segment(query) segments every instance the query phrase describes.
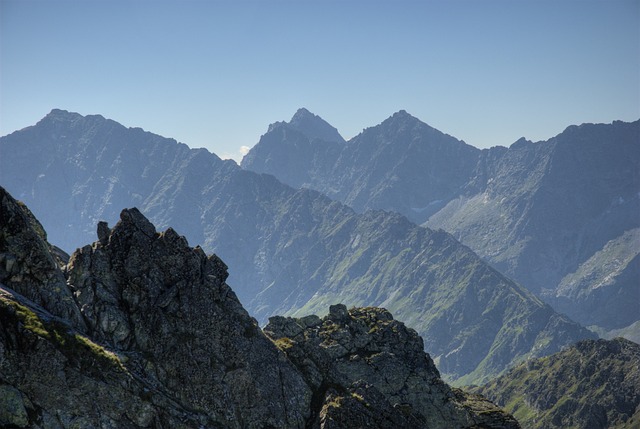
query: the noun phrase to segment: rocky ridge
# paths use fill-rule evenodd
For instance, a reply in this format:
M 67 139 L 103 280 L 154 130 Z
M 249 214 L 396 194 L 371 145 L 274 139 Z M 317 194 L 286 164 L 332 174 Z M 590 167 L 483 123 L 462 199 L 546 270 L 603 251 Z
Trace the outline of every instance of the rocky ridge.
M 122 210 L 120 221 L 111 229 L 105 222 L 98 225 L 98 241 L 75 251 L 66 266 L 31 265 L 25 255 L 39 255 L 38 262 L 52 249 L 30 222 L 18 222 L 29 218 L 15 200 L 0 187 L 4 218 L 0 226 L 2 268 L 11 274 L 11 287 L 3 282 L 0 287 L 0 424 L 11 427 L 48 428 L 96 427 L 123 428 L 304 428 L 345 428 L 364 423 L 379 427 L 475 427 L 518 428 L 515 420 L 484 399 L 449 389 L 443 382 L 415 332 L 394 321 L 386 310 L 332 307 L 329 318 L 343 326 L 332 331 L 340 346 L 352 351 L 366 349 L 364 360 L 353 359 L 348 367 L 352 377 L 341 377 L 346 360 L 332 360 L 336 350 L 310 339 L 301 349 L 277 334 L 276 326 L 298 325 L 293 319 L 275 318 L 268 338 L 244 309 L 227 283 L 227 266 L 215 255 L 207 256 L 202 249 L 189 247 L 186 239 L 170 229 L 161 233 L 136 209 Z M 410 381 L 398 392 L 391 390 L 383 377 L 399 372 Z M 41 299 L 43 288 L 51 295 L 70 299 Z M 351 338 L 346 334 L 345 325 L 360 328 Z M 32 237 L 33 241 L 12 241 L 15 235 Z M 309 315 L 309 329 L 322 319 Z M 437 420 L 423 413 L 437 411 Z M 315 363 L 307 368 L 300 364 L 307 361 Z M 380 369 L 369 362 L 385 363 Z M 46 279 L 42 284 L 30 279 Z
M 429 355 L 425 354 L 422 340 L 415 331 L 396 321 L 388 311 L 376 307 L 347 309 L 343 304 L 330 306 L 329 314 L 322 318 L 311 316 L 299 318 L 272 317 L 264 330 L 296 365 L 315 392 L 317 400 L 325 398 L 318 415 L 321 421 L 348 419 L 344 427 L 368 427 L 341 410 L 342 403 L 355 400 L 367 406 L 367 395 L 363 395 L 363 389 L 374 389 L 396 407 L 407 421 L 403 424 L 390 420 L 388 416 L 372 413 L 367 423 L 375 427 L 492 427 L 496 425 L 518 425 L 515 421 L 481 397 L 467 394 L 458 389 L 452 389 L 440 379 L 439 373 Z
M 525 428 L 564 428 L 569 427 L 581 429 L 596 428 L 636 428 L 640 426 L 640 345 L 622 338 L 611 340 L 588 340 L 580 342 L 556 354 L 544 358 L 531 360 L 514 368 L 504 375 L 475 390 L 500 404 L 513 414 Z

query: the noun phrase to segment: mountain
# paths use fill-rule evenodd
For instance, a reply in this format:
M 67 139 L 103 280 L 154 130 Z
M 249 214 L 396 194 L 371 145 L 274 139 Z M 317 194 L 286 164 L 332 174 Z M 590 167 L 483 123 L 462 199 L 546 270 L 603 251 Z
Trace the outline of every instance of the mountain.
M 286 134 L 268 131 L 242 161 L 243 168 L 273 175 L 291 186 L 315 189 L 362 212 L 368 209 L 381 209 L 399 212 L 416 223 L 448 231 L 499 270 L 582 324 L 597 327 L 603 332 L 624 329 L 640 320 L 638 313 L 630 304 L 640 302 L 637 254 L 638 242 L 634 231 L 640 224 L 640 122 L 572 126 L 548 141 L 533 143 L 522 138 L 508 148 L 476 149 L 423 123 L 402 110 L 377 126 L 368 129 L 323 157 L 321 148 L 329 143 L 309 140 L 309 146 L 318 146 L 313 158 L 291 149 L 302 136 L 292 139 Z M 276 153 L 288 153 L 287 163 L 273 163 Z M 305 175 L 294 174 L 302 163 Z M 606 267 L 592 273 L 594 266 Z M 596 305 L 604 299 L 608 305 Z
M 345 143 L 345 141 L 336 128 L 331 125 L 318 116 L 310 112 L 305 108 L 300 108 L 286 125 L 299 131 L 310 138 L 328 142 L 341 143 Z
M 243 158 L 243 163 L 250 163 L 253 159 L 255 165 L 264 164 L 252 170 L 256 172 L 272 174 L 275 171 L 287 171 L 287 180 L 279 178 L 282 182 L 297 188 L 307 185 L 312 179 L 330 168 L 335 161 L 345 142 L 336 129 L 321 118 L 304 109 L 299 109 L 289 122 L 277 122 L 270 125 L 268 131 L 261 139 L 261 147 L 256 146 Z M 288 144 L 282 145 L 285 140 Z
M 230 283 L 247 310 L 263 324 L 274 314 L 297 317 L 311 313 L 325 313 L 331 304 L 342 303 L 351 306 L 383 306 L 420 333 L 445 379 L 460 383 L 478 383 L 501 372 L 521 359 L 549 354 L 583 338 L 596 336 L 560 314 L 494 269 L 447 233 L 417 226 L 398 214 L 373 211 L 361 214 L 312 190 L 296 190 L 280 183 L 272 176 L 249 172 L 204 150 L 192 150 L 171 140 L 135 129 L 129 129 L 99 116 L 86 116 L 55 110 L 37 124 L 0 139 L 0 179 L 9 191 L 24 199 L 49 232 L 50 241 L 70 250 L 92 240 L 96 225 L 101 219 L 103 234 L 119 216 L 117 207 L 137 206 L 158 228 L 175 228 L 207 252 L 219 255 L 231 269 Z
M 273 175 L 285 183 L 297 188 L 306 187 L 317 190 L 352 207 L 360 213 L 368 209 L 396 210 L 417 224 L 424 223 L 434 213 L 448 202 L 460 195 L 460 190 L 472 177 L 480 151 L 423 123 L 404 111 L 400 111 L 379 125 L 365 130 L 346 144 L 335 144 L 305 135 L 305 129 L 298 129 L 299 133 L 294 135 L 279 131 L 279 124 L 270 126 L 269 130 L 242 160 L 242 167 L 248 170 Z M 297 150 L 301 140 L 306 142 L 306 151 Z
M 3 261 L 0 284 L 0 426 L 5 427 L 73 428 L 77 427 L 154 428 L 346 428 L 365 422 L 379 428 L 404 427 L 427 428 L 519 428 L 515 420 L 482 397 L 455 390 L 444 384 L 416 333 L 395 320 L 384 309 L 348 309 L 339 305 L 331 308 L 329 318 L 305 317 L 308 332 L 316 332 L 323 342 L 308 342 L 298 349 L 293 339 L 269 339 L 244 309 L 226 282 L 227 266 L 215 255 L 207 256 L 201 248 L 189 248 L 186 239 L 170 228 L 161 233 L 136 209 L 124 209 L 116 226 L 98 225 L 98 241 L 77 250 L 62 267 L 32 217 L 1 187 L 2 221 L 0 225 L 0 252 Z M 406 376 L 411 382 L 394 393 L 384 381 L 388 373 Z M 24 295 L 58 297 L 37 303 Z M 346 329 L 360 328 L 352 338 L 346 334 Z M 343 349 L 326 346 L 335 339 Z M 311 367 L 299 364 L 310 360 L 318 365 Z M 342 356 L 342 361 L 331 362 L 330 357 Z M 299 322 L 287 321 L 289 330 Z M 348 371 L 360 373 L 356 381 Z M 16 292 L 17 285 L 25 294 Z
M 522 364 L 476 391 L 488 396 L 514 414 L 523 426 L 529 428 L 637 428 L 640 424 L 640 345 L 621 338 L 612 340 L 582 341 L 552 356 L 532 360 Z
M 512 146 L 494 165 L 495 171 L 487 176 L 494 178 L 482 192 L 468 198 L 462 197 L 449 205 L 428 222 L 430 226 L 444 228 L 494 264 L 499 269 L 585 325 L 598 325 L 608 330 L 626 327 L 640 319 L 637 308 L 630 308 L 629 302 L 640 302 L 640 289 L 633 263 L 617 267 L 624 260 L 633 259 L 638 250 L 638 241 L 628 236 L 640 223 L 640 120 L 633 123 L 615 122 L 609 125 L 588 124 L 570 127 L 553 139 L 540 143 L 521 142 Z M 595 278 L 584 278 L 593 257 L 607 269 L 600 275 L 618 278 L 615 282 L 600 282 Z M 625 255 L 610 250 L 618 241 L 631 242 Z M 607 305 L 593 305 L 605 297 Z

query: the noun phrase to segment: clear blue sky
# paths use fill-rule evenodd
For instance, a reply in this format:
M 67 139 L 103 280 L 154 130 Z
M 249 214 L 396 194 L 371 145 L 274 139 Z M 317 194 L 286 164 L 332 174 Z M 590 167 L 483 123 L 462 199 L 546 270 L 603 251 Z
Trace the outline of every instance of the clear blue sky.
M 54 108 L 106 116 L 127 126 L 140 127 L 195 147 L 205 147 L 223 157 L 239 157 L 240 146 L 254 146 L 272 121 L 288 120 L 299 107 L 306 107 L 335 126 L 348 139 L 402 109 L 437 128 L 479 148 L 510 144 L 523 135 L 532 140 L 549 139 L 571 124 L 637 120 L 640 116 L 640 0 L 489 1 L 307 1 L 66 1 L 0 0 L 0 136 L 33 124 Z

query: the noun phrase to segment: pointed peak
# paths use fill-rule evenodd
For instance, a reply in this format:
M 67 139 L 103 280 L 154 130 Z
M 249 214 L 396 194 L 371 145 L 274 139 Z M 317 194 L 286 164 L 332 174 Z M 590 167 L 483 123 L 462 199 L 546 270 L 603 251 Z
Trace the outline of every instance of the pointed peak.
M 332 126 L 319 116 L 312 113 L 304 107 L 297 110 L 288 124 L 291 127 L 311 138 L 315 138 L 326 141 L 344 143 L 344 140 L 335 127 Z
M 134 208 L 121 210 L 120 220 L 114 229 L 133 228 L 141 231 L 145 235 L 151 238 L 155 236 L 156 232 L 155 226 L 136 208 Z
M 383 121 L 380 125 L 384 128 L 389 128 L 389 127 L 401 129 L 405 129 L 408 127 L 413 127 L 417 126 L 426 127 L 430 129 L 432 128 L 407 112 L 406 110 L 399 110 L 390 117 Z
M 508 148 L 513 149 L 515 149 L 525 147 L 532 144 L 532 142 L 524 137 L 521 137 Z
M 394 119 L 399 120 L 397 119 L 404 120 L 409 120 L 421 122 L 418 119 L 410 114 L 405 110 L 399 110 L 399 111 L 393 114 L 390 119 Z
M 406 110 L 402 109 L 392 115 L 392 117 L 402 117 L 413 118 L 413 116 L 409 114 Z
M 320 117 L 314 114 L 307 109 L 303 107 L 300 107 L 293 116 L 291 120 L 291 122 L 293 122 L 297 119 L 306 118 L 318 118 L 322 119 Z

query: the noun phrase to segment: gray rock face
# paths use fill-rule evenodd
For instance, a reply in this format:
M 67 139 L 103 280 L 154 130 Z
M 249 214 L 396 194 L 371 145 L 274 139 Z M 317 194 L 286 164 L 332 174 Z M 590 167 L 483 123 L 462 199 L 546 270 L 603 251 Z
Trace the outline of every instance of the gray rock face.
M 26 207 L 15 200 L 4 188 L 0 187 L 0 284 L 4 284 L 38 304 L 47 307 L 51 313 L 71 321 L 75 327 L 82 329 L 84 325 L 82 317 L 60 268 L 61 261 L 57 260 L 52 247 L 46 240 L 46 234 L 40 224 Z
M 72 328 L 67 321 L 57 318 L 38 305 L 15 293 L 0 287 L 0 427 L 55 429 L 99 427 L 114 428 L 169 428 L 196 429 L 204 426 L 221 427 L 203 411 L 180 405 L 170 395 L 127 368 L 118 356 Z
M 299 318 L 272 317 L 264 330 L 284 350 L 316 392 L 315 412 L 320 422 L 333 421 L 320 427 L 350 427 L 355 418 L 339 411 L 348 403 L 355 407 L 372 401 L 378 403 L 383 398 L 394 406 L 385 412 L 386 426 L 375 423 L 376 427 L 393 427 L 396 414 L 407 419 L 405 423 L 413 427 L 440 428 L 501 427 L 519 427 L 515 420 L 487 402 L 452 389 L 443 382 L 431 358 L 425 353 L 422 340 L 415 331 L 396 321 L 388 311 L 378 308 L 354 308 L 349 310 L 342 304 L 331 306 L 328 315 L 321 319 L 315 315 Z M 366 414 L 365 419 L 374 417 Z
M 600 250 L 580 265 L 576 271 L 564 277 L 554 292 L 549 291 L 545 296 L 558 310 L 591 325 L 605 327 L 609 330 L 628 326 L 639 321 L 636 316 L 640 299 L 640 232 L 640 228 L 634 228 L 611 240 Z M 635 329 L 636 337 L 630 339 L 637 342 L 640 337 L 640 329 Z
M 78 250 L 72 256 L 67 268 L 69 281 L 76 289 L 76 296 L 93 338 L 117 350 L 128 358 L 127 365 L 162 388 L 172 392 L 178 402 L 207 412 L 216 421 L 226 427 L 302 427 L 312 393 L 287 360 L 261 332 L 256 321 L 249 316 L 225 281 L 228 275 L 226 265 L 215 255 L 207 257 L 201 247 L 189 248 L 186 239 L 171 229 L 156 234 L 155 228 L 136 208 L 122 211 L 120 222 L 96 243 Z

